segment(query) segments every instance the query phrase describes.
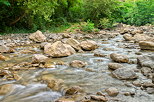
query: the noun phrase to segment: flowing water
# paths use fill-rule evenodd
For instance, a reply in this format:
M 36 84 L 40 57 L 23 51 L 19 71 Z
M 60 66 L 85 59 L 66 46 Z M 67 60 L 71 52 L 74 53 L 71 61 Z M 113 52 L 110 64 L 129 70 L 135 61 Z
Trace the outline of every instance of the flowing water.
M 73 68 L 69 66 L 65 65 L 56 65 L 56 68 L 45 68 L 30 70 L 19 71 L 18 74 L 23 78 L 18 81 L 10 81 L 0 80 L 0 85 L 7 84 L 14 84 L 13 90 L 6 95 L 0 97 L 1 101 L 0 102 L 53 102 L 64 94 L 63 93 L 62 91 L 54 91 L 47 87 L 47 85 L 43 83 L 39 80 L 38 81 L 39 77 L 46 75 L 50 76 L 54 76 L 57 79 L 61 79 L 64 81 L 64 85 L 69 87 L 70 86 L 79 86 L 83 88 L 87 93 L 95 93 L 103 90 L 110 87 L 115 87 L 121 91 L 119 92 L 133 92 L 137 93 L 133 96 L 125 96 L 120 94 L 116 97 L 124 101 L 125 102 L 154 102 L 154 95 L 152 94 L 148 94 L 143 90 L 139 88 L 132 85 L 132 86 L 127 84 L 131 84 L 131 81 L 118 80 L 118 79 L 112 77 L 111 72 L 112 71 L 108 69 L 108 63 L 112 62 L 109 56 L 112 53 L 117 53 L 126 55 L 131 59 L 129 60 L 135 61 L 137 56 L 140 56 L 135 54 L 135 53 L 141 51 L 138 49 L 138 45 L 134 45 L 134 43 L 127 43 L 122 41 L 123 39 L 121 35 L 118 35 L 118 36 L 112 39 L 105 41 L 102 39 L 92 39 L 94 40 L 98 43 L 100 47 L 94 51 L 74 54 L 74 55 L 68 57 L 60 58 L 54 58 L 50 60 L 53 62 L 63 62 L 68 63 L 74 60 L 79 60 L 87 62 L 89 64 L 84 68 Z M 31 61 L 29 60 L 33 54 L 25 54 L 15 53 L 17 54 L 7 55 L 10 56 L 14 56 L 11 60 L 4 62 L 0 62 L 2 68 L 5 64 L 11 63 L 20 63 L 24 61 Z M 26 49 L 32 49 L 37 52 L 39 53 L 43 52 L 38 48 L 34 48 L 30 46 L 29 46 L 21 48 L 17 48 L 17 50 Z M 124 66 L 129 68 L 136 69 L 136 64 L 131 64 L 123 63 Z M 142 73 L 137 72 L 137 75 L 140 77 L 136 80 L 149 80 L 145 77 L 141 74 Z M 94 53 L 100 53 L 107 56 L 104 57 L 98 57 L 94 56 Z M 147 54 L 151 53 L 153 54 L 154 52 L 148 52 L 142 51 L 142 54 Z M 130 48 L 125 48 L 126 46 Z

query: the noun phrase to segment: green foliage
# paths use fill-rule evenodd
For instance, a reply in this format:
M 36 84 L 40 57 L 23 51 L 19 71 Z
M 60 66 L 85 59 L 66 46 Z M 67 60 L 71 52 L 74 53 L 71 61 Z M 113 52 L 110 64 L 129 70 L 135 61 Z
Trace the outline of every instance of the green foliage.
M 94 23 L 93 24 L 90 20 L 86 20 L 88 21 L 80 24 L 81 28 L 80 27 L 81 31 L 91 33 L 99 30 L 95 28 Z
M 99 27 L 100 21 L 102 21 L 101 19 L 105 18 L 110 19 L 112 18 L 113 12 L 117 11 L 116 10 L 116 8 L 118 4 L 117 0 L 85 0 L 85 19 L 89 19 L 94 22 L 97 27 Z M 102 25 L 102 22 L 101 23 Z
M 127 24 L 141 26 L 139 25 L 144 25 L 148 23 L 153 23 L 154 21 L 154 0 L 137 0 L 135 1 L 129 0 L 127 1 L 122 3 L 120 7 L 119 5 L 119 10 L 121 14 L 121 18 L 118 21 L 122 22 Z
M 100 28 L 107 28 L 112 27 L 112 25 L 116 22 L 120 22 L 133 25 L 142 25 L 150 23 L 150 24 L 154 24 L 154 4 L 154 0 L 127 0 L 124 2 L 119 1 L 121 0 L 0 0 L 0 32 L 8 32 L 16 30 L 17 31 L 21 31 L 16 29 L 24 29 L 29 31 L 44 30 L 44 31 L 52 28 L 56 29 L 57 28 L 61 29 L 64 28 L 71 23 L 76 23 L 88 21 L 86 23 L 82 25 L 82 31 L 90 32 L 94 32 L 94 28 L 97 32 L 98 29 L 95 29 L 95 27 Z
M 111 20 L 107 18 L 103 18 L 99 20 L 99 27 L 107 29 L 105 28 L 111 28 L 113 24 L 112 20 Z

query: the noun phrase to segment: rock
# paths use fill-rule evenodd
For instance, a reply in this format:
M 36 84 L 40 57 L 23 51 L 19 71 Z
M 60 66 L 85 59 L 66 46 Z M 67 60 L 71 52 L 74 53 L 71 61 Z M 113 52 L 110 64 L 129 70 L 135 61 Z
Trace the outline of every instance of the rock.
M 32 58 L 32 63 L 43 63 L 47 62 L 48 59 L 49 58 L 41 54 L 34 54 Z
M 70 38 L 65 42 L 68 44 L 74 48 L 74 49 L 78 51 L 81 50 L 80 43 L 76 40 L 72 38 Z
M 70 65 L 71 67 L 82 68 L 86 66 L 88 64 L 85 62 L 83 62 L 79 60 L 75 60 L 71 62 Z
M 73 86 L 73 87 L 66 89 L 64 94 L 67 95 L 73 95 L 83 91 L 81 87 L 77 86 Z
M 119 93 L 118 89 L 113 87 L 111 87 L 105 90 L 108 94 L 110 96 L 117 96 Z
M 67 33 L 63 33 L 62 36 L 64 38 L 71 38 L 71 35 Z
M 138 30 L 136 29 L 132 31 L 131 34 L 133 35 L 138 34 L 142 34 L 144 32 L 142 30 Z
M 44 47 L 47 43 L 48 45 L 48 42 L 43 42 L 40 44 L 40 48 L 43 49 L 44 49 Z
M 142 51 L 143 50 L 154 50 L 154 42 L 146 41 L 141 41 L 140 40 L 139 45 Z
M 144 55 L 146 56 L 141 56 L 137 58 L 137 62 L 139 66 L 144 67 L 148 67 L 154 69 L 154 62 L 153 64 L 154 60 L 154 55 Z
M 142 34 L 136 34 L 135 36 L 134 34 L 133 40 L 136 42 L 149 40 L 151 39 L 148 35 Z
M 122 68 L 124 66 L 122 64 L 116 63 L 109 63 L 108 66 L 108 68 L 115 70 L 119 68 Z
M 126 41 L 131 41 L 132 40 L 132 36 L 129 34 L 124 34 L 123 37 Z
M 38 30 L 34 33 L 30 34 L 29 39 L 30 39 L 36 42 L 44 42 L 46 39 L 45 35 L 43 35 L 41 31 Z
M 67 44 L 64 44 L 60 41 L 58 41 L 52 44 L 49 43 L 44 46 L 44 53 L 47 54 L 52 57 L 64 57 L 69 56 L 75 53 L 76 52 L 71 46 Z
M 72 99 L 59 99 L 54 102 L 77 102 Z
M 119 79 L 123 80 L 136 79 L 137 77 L 136 73 L 134 71 L 127 68 L 118 68 L 120 69 L 116 69 L 116 70 L 112 72 L 113 76 Z
M 148 94 L 154 94 L 154 88 L 147 88 L 146 90 Z
M 50 75 L 43 75 L 41 79 L 42 80 L 47 83 L 47 86 L 53 90 L 56 91 L 60 91 L 64 82 L 62 79 L 57 79 L 53 76 L 49 74 Z
M 0 60 L 4 61 L 7 60 L 7 57 L 4 56 L 0 54 Z
M 84 50 L 91 51 L 92 50 L 96 50 L 94 49 L 98 48 L 98 46 L 96 42 L 91 40 L 85 40 L 87 41 L 82 41 L 80 44 L 81 48 Z
M 129 61 L 128 57 L 126 55 L 116 54 L 117 53 L 114 53 L 110 54 L 110 58 L 114 61 L 117 62 L 121 63 L 119 62 L 124 63 L 128 63 Z
M 108 100 L 106 97 L 102 96 L 91 95 L 90 97 L 92 97 L 90 98 L 96 101 L 107 102 Z
M 132 83 L 134 86 L 141 87 L 142 83 L 141 81 L 133 81 Z
M 8 84 L 0 86 L 0 95 L 6 95 L 6 94 L 11 92 L 12 90 L 13 92 L 13 84 Z
M 106 54 L 98 53 L 94 53 L 94 56 L 99 57 L 106 57 L 107 55 Z
M 10 51 L 10 48 L 5 45 L 0 45 L 0 53 L 6 53 Z

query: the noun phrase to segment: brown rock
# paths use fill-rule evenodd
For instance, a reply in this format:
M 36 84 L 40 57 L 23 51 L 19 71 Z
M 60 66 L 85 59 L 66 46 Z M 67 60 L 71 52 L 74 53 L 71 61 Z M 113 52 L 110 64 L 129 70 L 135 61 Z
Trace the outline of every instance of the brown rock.
M 142 41 L 150 40 L 151 39 L 148 35 L 142 34 L 136 34 L 135 36 L 134 34 L 133 40 L 137 42 Z
M 105 90 L 108 94 L 110 96 L 117 96 L 119 93 L 118 89 L 113 87 L 111 87 Z
M 118 68 L 120 69 L 116 69 L 116 70 L 112 72 L 113 76 L 119 79 L 124 80 L 136 79 L 137 77 L 136 73 L 132 70 L 127 68 Z
M 5 45 L 0 45 L 0 53 L 5 53 L 10 52 L 10 48 Z
M 124 66 L 118 63 L 109 63 L 108 66 L 108 68 L 115 70 L 119 68 L 122 68 Z
M 123 37 L 126 41 L 131 41 L 132 40 L 132 36 L 129 34 L 124 34 Z
M 44 46 L 44 53 L 50 55 L 52 57 L 64 57 L 69 56 L 75 53 L 75 51 L 70 45 L 64 44 L 60 41 L 58 41 L 52 44 L 49 43 Z
M 76 40 L 72 38 L 70 38 L 65 42 L 70 45 L 74 48 L 74 49 L 78 51 L 81 50 L 80 43 Z
M 49 58 L 41 54 L 34 54 L 32 58 L 32 62 L 35 63 L 43 63 L 47 62 L 48 59 Z
M 7 57 L 4 56 L 0 54 L 0 60 L 4 61 L 7 60 Z
M 36 32 L 31 34 L 29 37 L 29 39 L 30 39 L 36 42 L 44 42 L 46 39 L 45 35 L 43 35 L 41 31 L 37 30 Z
M 154 42 L 146 41 L 141 41 L 140 40 L 139 45 L 142 50 L 154 50 Z
M 117 53 L 114 53 L 110 54 L 110 58 L 114 61 L 117 62 L 121 63 L 119 62 L 124 63 L 128 63 L 129 61 L 128 57 L 126 55 L 116 54 Z
M 83 92 L 82 88 L 78 86 L 73 86 L 73 87 L 66 89 L 65 94 L 66 95 L 71 95 L 76 94 L 80 92 Z
M 85 62 L 83 62 L 79 60 L 75 60 L 71 62 L 70 65 L 70 66 L 78 68 L 82 68 L 86 66 L 88 64 Z
M 11 92 L 12 90 L 13 92 L 13 84 L 8 84 L 0 86 L 0 95 L 6 95 L 6 94 Z
M 96 101 L 107 102 L 108 100 L 106 97 L 102 96 L 91 95 L 91 99 L 92 99 Z
M 98 46 L 96 42 L 91 40 L 85 40 L 87 41 L 82 41 L 80 44 L 81 48 L 84 50 L 89 50 L 87 51 L 94 50 L 97 48 L 98 48 Z

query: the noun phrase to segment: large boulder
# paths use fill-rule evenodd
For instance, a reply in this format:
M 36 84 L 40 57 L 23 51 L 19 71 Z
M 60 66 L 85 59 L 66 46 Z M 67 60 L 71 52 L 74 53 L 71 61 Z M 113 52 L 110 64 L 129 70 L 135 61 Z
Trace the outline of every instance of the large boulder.
M 142 51 L 143 50 L 154 50 L 154 42 L 148 41 L 141 41 L 140 40 L 139 45 Z
M 91 40 L 85 40 L 87 41 L 82 41 L 80 44 L 81 48 L 84 50 L 91 51 L 92 50 L 96 50 L 94 49 L 98 48 L 98 46 L 96 42 Z
M 45 35 L 43 35 L 41 31 L 38 30 L 34 33 L 30 34 L 29 39 L 30 39 L 36 42 L 44 42 L 46 39 Z
M 71 46 L 67 44 L 64 44 L 60 41 L 58 41 L 54 43 L 53 44 L 49 43 L 44 46 L 44 53 L 47 54 L 52 57 L 64 57 L 69 56 L 75 53 L 76 52 Z
M 141 56 L 137 58 L 137 62 L 139 66 L 144 67 L 148 67 L 154 69 L 154 55 L 144 55 L 146 56 Z
M 113 76 L 119 79 L 123 80 L 136 79 L 137 77 L 136 73 L 132 70 L 127 68 L 118 68 L 120 69 L 116 69 L 116 70 L 112 72 Z
M 70 38 L 65 42 L 70 45 L 74 48 L 74 49 L 78 51 L 81 50 L 80 43 L 76 40 L 72 38 Z
M 71 62 L 70 65 L 71 67 L 82 68 L 86 66 L 88 64 L 85 62 L 83 62 L 79 60 L 75 60 Z
M 10 52 L 10 48 L 5 45 L 0 45 L 0 53 L 5 53 Z
M 121 63 L 128 63 L 129 62 L 129 58 L 125 55 L 118 54 L 114 53 L 113 53 L 109 55 L 111 56 L 110 57 L 113 61 Z
M 135 36 L 134 34 L 133 40 L 137 42 L 142 41 L 150 40 L 152 38 L 147 35 L 143 34 L 136 34 Z
M 45 63 L 48 59 L 49 58 L 41 54 L 34 54 L 32 58 L 32 62 L 35 63 Z

